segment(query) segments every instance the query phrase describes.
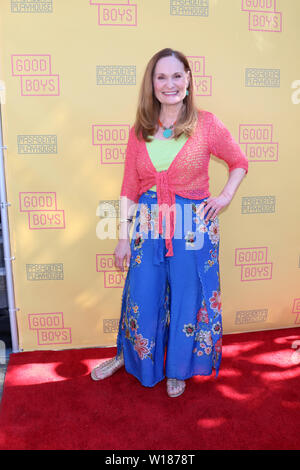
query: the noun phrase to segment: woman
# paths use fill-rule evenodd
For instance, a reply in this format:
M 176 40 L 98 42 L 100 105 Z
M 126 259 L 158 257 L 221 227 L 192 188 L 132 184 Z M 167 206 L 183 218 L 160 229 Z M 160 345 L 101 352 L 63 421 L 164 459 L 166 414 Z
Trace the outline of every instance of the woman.
M 180 396 L 185 390 L 186 384 L 185 380 L 195 375 L 211 375 L 214 368 L 218 376 L 222 352 L 222 320 L 219 271 L 219 235 L 218 214 L 224 207 L 228 206 L 248 169 L 248 162 L 243 152 L 222 122 L 212 113 L 197 109 L 194 103 L 193 82 L 192 74 L 187 58 L 180 52 L 169 49 L 163 49 L 153 56 L 146 69 L 141 87 L 135 125 L 131 128 L 127 147 L 123 180 L 120 199 L 120 239 L 114 253 L 116 266 L 123 271 L 125 259 L 129 268 L 124 286 L 117 344 L 117 356 L 97 366 L 90 374 L 95 381 L 109 376 L 124 365 L 127 371 L 136 377 L 142 385 L 150 387 L 167 377 L 167 392 L 170 397 Z M 211 197 L 208 182 L 208 166 L 211 153 L 225 161 L 229 169 L 228 180 L 222 192 L 217 197 Z M 131 241 L 129 232 L 132 215 L 138 202 L 135 225 Z

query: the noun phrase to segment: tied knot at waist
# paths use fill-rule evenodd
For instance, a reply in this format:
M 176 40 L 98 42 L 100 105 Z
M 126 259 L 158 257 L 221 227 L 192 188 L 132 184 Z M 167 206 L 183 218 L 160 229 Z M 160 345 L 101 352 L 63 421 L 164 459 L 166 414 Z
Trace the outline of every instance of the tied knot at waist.
M 175 231 L 175 220 L 176 214 L 175 193 L 170 190 L 168 177 L 167 170 L 165 171 L 157 172 L 156 175 L 157 199 L 159 207 L 159 223 L 158 230 L 159 234 L 163 234 L 163 218 L 165 215 L 165 227 L 166 231 L 165 242 L 167 250 L 166 256 L 173 256 L 173 250 L 172 239 L 174 235 Z

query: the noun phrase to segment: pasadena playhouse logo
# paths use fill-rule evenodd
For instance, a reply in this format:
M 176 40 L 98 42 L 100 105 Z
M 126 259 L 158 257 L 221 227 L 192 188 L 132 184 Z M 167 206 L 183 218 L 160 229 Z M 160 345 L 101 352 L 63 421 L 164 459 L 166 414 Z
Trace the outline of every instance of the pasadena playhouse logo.
M 23 54 L 19 55 L 11 55 L 12 76 L 16 77 L 20 77 L 21 83 L 21 96 L 60 96 L 59 74 L 52 74 L 51 63 L 51 56 L 47 54 L 41 55 L 35 54 L 27 55 Z
M 278 162 L 279 145 L 278 142 L 273 141 L 273 124 L 241 124 L 239 127 L 239 142 L 249 161 L 252 162 Z
M 92 126 L 92 146 L 98 146 L 100 150 L 100 164 L 120 164 L 125 162 L 125 156 L 127 144 L 129 138 L 130 124 L 122 124 L 118 125 L 110 124 L 96 124 Z
M 282 32 L 282 13 L 276 10 L 276 0 L 242 0 L 242 11 L 248 11 L 248 27 L 249 31 L 277 32 Z
M 57 154 L 58 150 L 57 149 L 57 135 L 17 135 L 17 150 L 18 154 L 24 155 L 28 155 Z
M 235 323 L 236 325 L 252 323 L 259 323 L 264 322 L 267 320 L 268 314 L 268 309 L 255 309 L 253 310 L 238 311 L 236 312 Z
M 272 273 L 273 263 L 268 261 L 268 247 L 250 247 L 248 248 L 236 248 L 235 253 L 235 266 L 241 266 L 241 281 L 253 281 L 268 280 L 272 279 Z
M 57 201 L 55 192 L 19 192 L 19 202 L 20 212 L 28 212 L 28 226 L 30 230 L 45 229 L 65 229 L 65 217 L 64 210 L 57 209 Z
M 276 206 L 276 200 L 275 196 L 251 196 L 247 197 L 242 197 L 242 205 L 241 214 L 248 214 L 269 213 L 274 213 Z
M 44 281 L 55 280 L 64 280 L 64 272 L 62 263 L 51 263 L 49 264 L 26 264 L 26 277 L 28 281 L 41 281 L 46 280 Z
M 170 15 L 187 16 L 197 16 L 208 17 L 209 13 L 209 0 L 170 0 Z
M 103 319 L 103 333 L 118 333 L 119 319 L 115 318 L 117 319 Z
M 14 13 L 52 13 L 53 11 L 53 1 L 51 0 L 10 0 L 11 6 L 11 12 Z
M 280 69 L 270 69 L 250 68 L 246 68 L 245 73 L 245 87 L 259 87 L 280 88 Z
M 125 86 L 136 85 L 136 65 L 97 65 L 96 68 L 96 84 L 99 86 L 110 86 L 114 85 L 121 86 Z
M 37 334 L 37 344 L 40 346 L 46 345 L 63 344 L 72 344 L 71 332 L 71 328 L 66 328 L 64 325 L 64 321 L 63 312 L 55 312 L 53 313 L 40 313 L 28 314 L 29 330 L 35 331 Z
M 90 5 L 98 6 L 98 26 L 137 26 L 137 5 L 129 0 L 106 0 L 100 1 L 94 0 L 90 0 Z

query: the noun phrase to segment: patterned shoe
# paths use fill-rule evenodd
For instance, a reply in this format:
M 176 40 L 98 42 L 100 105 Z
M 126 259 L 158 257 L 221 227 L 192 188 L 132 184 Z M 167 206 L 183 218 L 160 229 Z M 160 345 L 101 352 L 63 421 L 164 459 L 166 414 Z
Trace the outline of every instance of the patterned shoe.
M 177 397 L 181 395 L 185 390 L 186 385 L 184 380 L 179 380 L 175 378 L 168 378 L 167 381 L 167 392 L 169 397 Z
M 102 363 L 97 366 L 92 370 L 91 374 L 91 378 L 96 381 L 105 379 L 106 378 L 112 375 L 120 368 L 124 365 L 123 353 L 119 356 L 117 356 Z

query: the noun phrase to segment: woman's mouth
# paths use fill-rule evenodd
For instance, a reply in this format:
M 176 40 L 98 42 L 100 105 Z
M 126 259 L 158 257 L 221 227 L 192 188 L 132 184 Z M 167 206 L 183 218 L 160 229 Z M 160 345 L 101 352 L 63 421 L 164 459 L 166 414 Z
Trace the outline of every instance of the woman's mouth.
M 178 94 L 178 91 L 173 91 L 175 92 L 163 92 L 164 95 L 169 96 L 174 96 Z

